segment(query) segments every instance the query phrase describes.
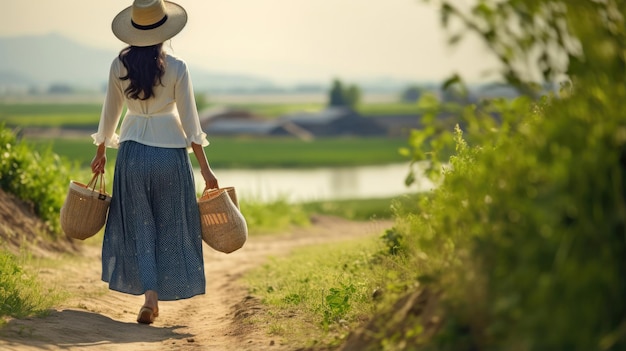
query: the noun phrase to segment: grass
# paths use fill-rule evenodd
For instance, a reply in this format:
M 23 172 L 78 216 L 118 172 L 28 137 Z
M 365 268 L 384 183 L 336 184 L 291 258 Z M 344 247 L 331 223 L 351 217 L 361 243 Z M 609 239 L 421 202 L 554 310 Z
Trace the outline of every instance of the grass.
M 60 127 L 91 127 L 95 129 L 98 123 L 102 107 L 102 103 L 4 103 L 0 102 L 0 122 L 4 122 L 10 126 L 55 128 Z M 327 107 L 324 103 L 250 103 L 234 104 L 228 107 L 248 110 L 253 113 L 266 118 L 276 118 L 291 114 L 305 112 L 317 112 Z M 396 115 L 400 114 L 415 114 L 419 112 L 418 105 L 413 103 L 392 102 L 390 103 L 362 103 L 355 108 L 359 113 L 365 116 Z
M 66 115 L 71 117 L 79 115 L 84 115 L 95 116 L 96 123 L 101 111 L 102 104 L 92 103 L 0 103 L 0 117 L 17 117 L 29 115 L 39 116 L 58 115 Z
M 278 257 L 270 258 L 269 262 L 245 275 L 243 280 L 249 285 L 250 293 L 261 298 L 268 309 L 266 314 L 257 316 L 253 322 L 266 325 L 272 334 L 291 344 L 308 347 L 321 346 L 338 346 L 350 331 L 354 329 L 376 310 L 379 300 L 374 292 L 380 290 L 386 274 L 385 266 L 373 265 L 383 247 L 380 241 L 370 238 L 296 249 L 287 257 Z
M 311 224 L 310 219 L 313 214 L 320 214 L 334 216 L 350 220 L 361 221 L 376 219 L 392 219 L 396 207 L 405 205 L 411 202 L 416 203 L 418 197 L 422 194 L 411 194 L 402 196 L 372 199 L 331 200 L 308 202 L 298 204 L 290 203 L 284 199 L 278 199 L 271 202 L 263 202 L 248 198 L 241 201 L 240 206 L 242 212 L 245 216 L 250 235 L 266 235 L 272 233 L 282 233 L 292 227 L 305 227 Z
M 394 218 L 394 208 L 398 206 L 406 206 L 409 202 L 416 203 L 420 194 L 408 194 L 403 196 L 369 199 L 355 199 L 309 202 L 302 204 L 303 209 L 308 213 L 313 213 L 337 216 L 350 220 L 355 220 L 359 221 L 375 219 L 390 219 Z
M 309 215 L 301 205 L 288 203 L 285 199 L 278 199 L 269 203 L 247 199 L 240 202 L 241 212 L 244 214 L 250 235 L 259 235 L 271 233 L 283 232 L 291 227 L 296 226 L 302 227 L 310 225 Z
M 51 307 L 63 298 L 63 294 L 52 287 L 44 287 L 32 270 L 24 268 L 33 262 L 32 258 L 25 254 L 23 254 L 19 257 L 0 249 L 0 323 L 2 325 L 7 317 L 20 318 L 36 315 L 45 315 L 49 308 Z
M 65 138 L 51 139 L 44 138 L 40 139 L 29 139 L 24 141 L 34 149 L 34 150 L 41 151 L 49 150 L 71 163 L 83 168 L 88 168 L 92 160 L 95 155 L 96 147 L 90 138 L 79 139 L 73 138 Z M 107 149 L 107 154 L 108 164 L 113 165 L 117 154 L 117 149 Z
M 381 164 L 407 161 L 404 157 L 399 154 L 398 149 L 406 144 L 406 139 L 372 138 L 333 138 L 317 139 L 311 142 L 306 142 L 289 138 L 248 139 L 242 138 L 212 138 L 212 146 L 207 147 L 207 154 L 212 164 L 220 165 L 227 168 L 266 168 L 270 167 L 299 168 L 327 166 L 349 166 L 369 164 Z
M 45 128 L 58 127 L 86 127 L 97 126 L 101 109 L 101 104 L 54 104 L 40 103 L 32 104 L 10 104 L 4 103 L 0 105 L 0 122 L 5 122 L 7 126 L 34 127 L 41 127 Z
M 356 330 L 377 312 L 386 309 L 401 295 L 406 293 L 407 287 L 416 286 L 418 273 L 414 267 L 398 269 L 407 264 L 398 251 L 400 238 L 394 228 L 389 228 L 375 236 L 305 247 L 293 250 L 286 256 L 270 257 L 267 263 L 247 273 L 243 279 L 252 295 L 259 297 L 265 308 L 265 313 L 256 314 L 249 322 L 265 326 L 270 334 L 295 347 L 325 350 L 334 349 L 343 343 L 351 330 Z M 306 213 L 324 213 L 355 220 L 368 220 L 374 218 L 393 218 L 400 212 L 404 211 L 403 215 L 416 211 L 415 205 L 424 194 L 415 194 L 383 199 L 327 201 L 301 204 Z
M 215 137 L 210 139 L 211 144 L 205 150 L 210 163 L 215 169 L 250 168 L 300 168 L 329 167 L 386 164 L 404 162 L 408 160 L 403 156 L 397 151 L 407 145 L 405 138 L 334 138 L 320 139 L 310 142 L 306 142 L 290 138 L 266 138 L 260 139 Z M 65 138 L 63 139 L 29 139 L 28 143 L 32 145 L 38 150 L 50 148 L 55 153 L 83 167 L 88 167 L 95 154 L 95 148 L 90 138 L 79 139 Z M 117 152 L 113 149 L 107 149 L 107 156 L 110 164 L 114 164 Z M 192 155 L 192 163 L 197 166 L 195 159 Z
M 25 115 L 3 119 L 8 126 L 19 126 L 23 127 L 30 126 L 43 126 L 45 128 L 55 128 L 59 127 L 70 128 L 80 128 L 85 129 L 94 127 L 94 122 L 88 115 L 73 115 L 69 116 L 64 114 L 49 114 L 45 115 Z M 96 122 L 94 130 L 97 129 L 97 119 Z

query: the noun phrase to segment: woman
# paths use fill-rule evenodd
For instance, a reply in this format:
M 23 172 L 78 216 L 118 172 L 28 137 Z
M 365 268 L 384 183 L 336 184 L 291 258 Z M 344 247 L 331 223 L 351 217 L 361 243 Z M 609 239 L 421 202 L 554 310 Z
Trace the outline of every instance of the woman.
M 96 154 L 91 164 L 92 173 L 104 173 L 106 161 L 105 147 L 119 148 L 115 169 L 111 204 L 105 229 L 102 252 L 102 280 L 109 283 L 109 289 L 135 295 L 146 295 L 137 319 L 138 323 L 151 324 L 158 315 L 158 301 L 185 299 L 205 292 L 205 283 L 200 222 L 193 175 L 188 153 L 193 152 L 200 166 L 206 189 L 218 188 L 218 182 L 208 163 L 203 149 L 208 143 L 200 125 L 191 82 L 185 62 L 164 52 L 162 47 L 163 42 L 175 36 L 185 26 L 187 18 L 185 10 L 179 5 L 161 0 L 135 0 L 133 4 L 118 14 L 112 22 L 113 33 L 129 46 L 123 49 L 111 65 L 107 92 L 97 133 L 92 135 L 97 148 Z M 117 129 L 124 105 L 128 108 L 117 134 Z

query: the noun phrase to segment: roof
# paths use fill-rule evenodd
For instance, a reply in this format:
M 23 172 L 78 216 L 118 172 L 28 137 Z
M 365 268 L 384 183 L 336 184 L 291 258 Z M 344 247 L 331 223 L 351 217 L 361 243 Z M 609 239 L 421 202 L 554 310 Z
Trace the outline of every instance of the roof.
M 300 113 L 287 115 L 280 118 L 283 120 L 288 120 L 295 123 L 304 124 L 326 124 L 332 121 L 340 118 L 349 117 L 355 117 L 359 116 L 355 111 L 349 108 L 345 107 L 329 107 L 329 108 L 322 110 L 318 112 L 302 112 Z
M 277 128 L 281 128 L 280 124 L 272 121 L 264 122 L 257 121 L 253 122 L 245 120 L 219 120 L 207 126 L 206 132 L 209 134 L 260 134 L 258 135 L 268 134 Z
M 223 107 L 214 107 L 202 111 L 200 114 L 200 119 L 203 123 L 207 123 L 212 122 L 219 119 L 231 119 L 254 120 L 263 120 L 260 116 L 256 115 L 248 110 Z

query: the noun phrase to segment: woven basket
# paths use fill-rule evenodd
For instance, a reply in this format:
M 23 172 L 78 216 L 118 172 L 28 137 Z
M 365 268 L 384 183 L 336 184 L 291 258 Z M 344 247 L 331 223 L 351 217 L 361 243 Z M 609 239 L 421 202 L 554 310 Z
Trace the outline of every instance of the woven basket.
M 232 187 L 228 188 L 212 189 L 203 193 L 202 197 L 198 201 L 202 230 L 202 238 L 209 246 L 218 251 L 225 253 L 231 253 L 241 248 L 247 240 L 248 233 L 247 226 L 245 219 L 239 210 L 235 189 Z
M 225 188 L 216 189 L 212 189 L 212 191 L 214 191 L 225 190 L 235 206 L 239 209 L 239 205 L 238 200 L 236 193 L 236 191 L 234 187 L 223 187 Z
M 68 192 L 64 203 L 60 211 L 60 223 L 63 230 L 66 235 L 71 238 L 83 240 L 92 236 L 102 229 L 106 221 L 111 199 L 110 195 L 106 193 L 103 174 L 95 174 L 91 181 L 86 185 L 76 181 L 70 181 Z M 100 179 L 100 188 L 96 190 L 96 185 Z

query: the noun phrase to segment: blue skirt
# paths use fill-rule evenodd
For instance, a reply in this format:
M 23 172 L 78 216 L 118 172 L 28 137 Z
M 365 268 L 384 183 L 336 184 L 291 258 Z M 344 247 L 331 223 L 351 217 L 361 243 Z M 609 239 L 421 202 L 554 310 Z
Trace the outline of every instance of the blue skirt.
M 109 283 L 109 289 L 135 295 L 142 295 L 149 289 L 157 292 L 160 300 L 179 300 L 205 293 L 205 279 L 202 248 L 201 227 L 191 164 L 186 149 L 163 148 L 147 146 L 133 141 L 124 141 L 120 146 L 116 161 L 111 203 L 105 229 L 102 251 L 102 280 Z

